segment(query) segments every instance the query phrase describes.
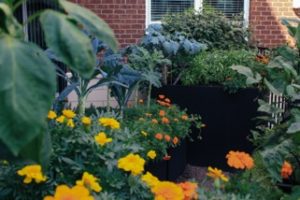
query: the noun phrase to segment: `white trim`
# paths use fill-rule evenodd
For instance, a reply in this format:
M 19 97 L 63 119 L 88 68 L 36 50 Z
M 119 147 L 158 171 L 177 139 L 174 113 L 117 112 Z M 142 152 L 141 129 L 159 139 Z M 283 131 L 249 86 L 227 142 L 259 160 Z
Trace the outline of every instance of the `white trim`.
M 146 28 L 151 24 L 155 24 L 153 23 L 159 24 L 162 22 L 160 21 L 151 21 L 151 0 L 145 0 L 146 2 L 146 18 L 145 22 Z M 195 10 L 199 10 L 202 6 L 203 4 L 203 0 L 194 0 L 194 8 Z
M 248 28 L 249 27 L 250 11 L 250 0 L 244 0 L 244 17 L 243 15 L 244 23 L 244 27 Z
M 146 29 L 149 25 L 150 23 L 151 25 L 151 0 L 146 0 L 146 6 L 145 4 L 146 8 L 145 11 L 146 9 L 146 19 L 145 21 L 146 25 Z
M 194 9 L 197 11 L 201 10 L 199 9 L 202 8 L 203 2 L 203 0 L 195 0 L 194 3 Z

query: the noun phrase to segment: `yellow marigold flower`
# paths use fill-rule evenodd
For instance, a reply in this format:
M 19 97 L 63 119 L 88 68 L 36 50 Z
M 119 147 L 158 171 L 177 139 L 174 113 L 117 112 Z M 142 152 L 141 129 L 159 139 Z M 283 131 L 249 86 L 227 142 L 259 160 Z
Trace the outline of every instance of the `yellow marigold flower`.
M 179 186 L 174 183 L 166 181 L 162 181 L 155 185 L 151 190 L 152 192 L 155 196 L 155 200 L 183 200 L 184 198 L 184 193 L 180 186 Z
M 89 172 L 84 172 L 81 180 L 76 181 L 76 184 L 80 186 L 84 186 L 91 189 L 92 190 L 96 192 L 100 192 L 102 189 L 103 188 L 99 185 L 98 180 L 98 179 L 91 174 L 87 173 Z
M 94 138 L 97 143 L 102 146 L 103 146 L 107 143 L 108 143 L 112 142 L 112 138 L 107 138 L 106 134 L 103 132 L 99 132 L 98 135 L 97 134 Z
M 51 120 L 55 119 L 57 116 L 57 114 L 52 110 L 51 109 L 48 113 L 48 114 L 47 118 Z
M 28 165 L 26 166 L 20 170 L 17 171 L 17 174 L 20 176 L 25 176 L 25 179 L 22 181 L 26 184 L 28 184 L 32 182 L 33 179 L 36 183 L 38 183 L 46 181 L 46 177 L 43 175 L 41 166 L 39 165 Z
M 208 167 L 208 171 L 207 176 L 208 176 L 214 179 L 220 179 L 225 182 L 228 182 L 228 177 L 227 177 L 223 174 L 222 170 L 216 168 Z
M 292 166 L 289 162 L 285 161 L 284 162 L 281 169 L 281 177 L 284 179 L 288 179 L 291 175 L 293 172 Z
M 144 131 L 140 131 L 142 132 L 140 133 L 146 137 L 148 134 L 148 133 Z
M 184 200 L 194 200 L 198 199 L 198 196 L 197 191 L 198 187 L 197 183 L 191 182 L 183 182 L 178 184 L 182 189 L 184 193 Z
M 59 123 L 64 123 L 66 119 L 66 117 L 62 115 L 60 116 L 55 120 Z
M 148 172 L 146 174 L 141 177 L 141 180 L 145 182 L 149 187 L 153 187 L 159 183 L 159 179 L 151 174 L 152 173 Z
M 82 125 L 83 124 L 87 126 L 91 125 L 92 120 L 90 119 L 92 118 L 88 117 L 85 116 L 81 118 Z
M 230 151 L 226 156 L 227 160 L 227 164 L 231 167 L 233 167 L 237 169 L 250 169 L 254 167 L 254 162 L 252 158 L 248 153 L 236 151 Z
M 54 196 L 47 196 L 43 199 L 46 200 L 94 200 L 94 197 L 90 195 L 90 194 L 89 190 L 82 186 L 78 186 L 78 185 L 71 188 L 70 188 L 66 185 L 60 185 L 58 186 L 57 187 Z
M 123 169 L 125 171 L 130 172 L 134 175 L 137 175 L 143 172 L 144 170 L 144 168 L 145 160 L 139 156 L 139 155 L 130 153 L 126 156 L 118 160 L 118 168 Z
M 67 122 L 67 126 L 71 127 L 69 128 L 74 128 L 75 126 L 74 121 L 72 119 L 68 119 Z
M 70 109 L 64 109 L 62 112 L 64 116 L 68 118 L 68 119 L 72 119 L 77 115 Z
M 120 123 L 116 120 L 113 118 L 103 118 L 105 117 L 99 119 L 100 126 L 101 125 L 105 127 L 108 127 L 112 129 L 119 129 L 120 127 Z
M 148 150 L 147 156 L 152 159 L 155 159 L 156 155 L 157 156 L 155 151 L 154 150 L 150 150 L 149 152 Z

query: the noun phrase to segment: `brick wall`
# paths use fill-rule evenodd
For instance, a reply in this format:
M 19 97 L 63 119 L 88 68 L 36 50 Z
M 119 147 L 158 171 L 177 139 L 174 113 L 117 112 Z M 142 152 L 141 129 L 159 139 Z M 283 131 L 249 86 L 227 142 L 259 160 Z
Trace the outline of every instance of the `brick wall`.
M 72 0 L 73 2 L 78 3 L 93 11 L 106 21 L 114 31 L 119 42 L 121 47 L 123 47 L 129 44 L 137 43 L 139 39 L 143 36 L 145 27 L 145 0 Z
M 296 16 L 293 11 L 292 6 L 292 0 L 251 0 L 250 11 L 250 21 L 251 39 L 253 43 L 260 47 L 264 47 L 271 48 L 276 47 L 287 42 L 292 41 L 288 36 L 286 28 L 279 22 L 281 17 L 295 18 Z

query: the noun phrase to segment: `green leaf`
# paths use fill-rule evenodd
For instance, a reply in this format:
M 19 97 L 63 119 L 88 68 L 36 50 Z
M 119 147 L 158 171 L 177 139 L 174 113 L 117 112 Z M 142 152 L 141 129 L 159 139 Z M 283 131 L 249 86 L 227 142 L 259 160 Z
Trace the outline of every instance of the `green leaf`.
M 287 133 L 295 133 L 300 131 L 300 122 L 294 122 L 296 123 L 292 123 L 289 127 L 287 131 Z
M 92 46 L 90 39 L 74 24 L 72 20 L 65 15 L 59 13 L 55 11 L 48 10 L 43 12 L 40 18 L 41 23 L 45 34 L 45 39 L 48 46 L 58 57 L 72 69 L 78 73 L 84 78 L 90 78 L 93 74 L 94 68 L 96 64 L 96 59 Z
M 5 32 L 5 33 L 18 38 L 22 38 L 23 36 L 23 31 L 22 26 L 18 23 L 16 19 L 13 15 L 12 11 L 8 5 L 4 3 L 0 3 L 0 35 L 1 33 L 1 32 Z
M 248 85 L 255 84 L 260 82 L 262 78 L 260 74 L 256 73 L 254 76 L 254 74 L 250 68 L 243 66 L 231 66 L 231 70 L 232 69 L 245 76 L 246 76 L 247 80 L 246 78 L 246 84 Z
M 299 50 L 300 48 L 300 24 L 298 24 L 298 25 L 295 36 L 297 47 Z
M 93 35 L 108 45 L 115 51 L 117 50 L 118 44 L 113 32 L 106 22 L 104 21 L 95 14 L 87 9 L 78 5 L 64 0 L 60 0 L 59 2 L 60 4 L 68 14 L 68 15 L 72 17 L 82 24 L 86 30 L 87 30 Z
M 264 79 L 264 82 L 265 84 L 271 92 L 277 95 L 281 95 L 283 93 L 277 89 L 279 89 L 280 88 L 276 88 L 266 79 Z
M 41 129 L 45 126 L 45 122 L 48 111 L 50 108 L 55 95 L 56 85 L 55 67 L 39 48 L 32 44 L 20 41 L 8 36 L 2 36 L 0 39 L 0 103 L 1 107 L 0 112 L 0 138 L 8 147 L 14 155 L 18 155 L 21 149 L 35 138 L 41 133 Z

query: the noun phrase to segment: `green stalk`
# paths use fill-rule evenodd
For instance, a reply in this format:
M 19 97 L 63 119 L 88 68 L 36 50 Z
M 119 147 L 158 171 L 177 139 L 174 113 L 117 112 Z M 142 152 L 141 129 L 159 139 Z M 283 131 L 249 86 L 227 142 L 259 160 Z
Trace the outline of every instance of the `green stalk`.
M 107 107 L 106 108 L 107 112 L 110 112 L 110 88 L 108 85 L 107 92 Z
M 147 106 L 148 110 L 150 107 L 151 95 L 152 89 L 152 85 L 153 84 L 149 83 L 148 93 L 147 100 Z

